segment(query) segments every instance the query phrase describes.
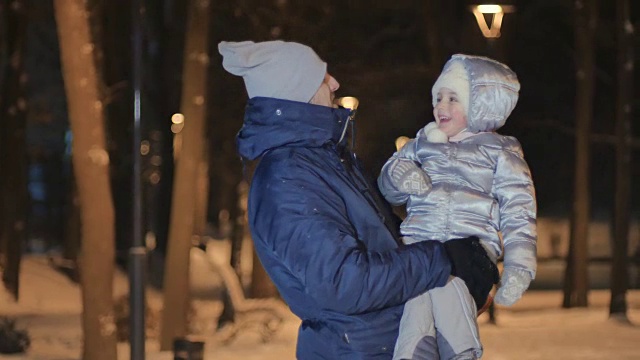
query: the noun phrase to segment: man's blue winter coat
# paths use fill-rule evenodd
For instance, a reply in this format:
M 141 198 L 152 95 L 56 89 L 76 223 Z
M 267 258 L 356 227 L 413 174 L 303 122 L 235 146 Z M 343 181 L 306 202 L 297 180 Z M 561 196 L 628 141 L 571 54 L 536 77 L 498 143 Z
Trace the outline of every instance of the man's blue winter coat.
M 344 141 L 338 144 L 347 125 L 349 110 L 269 98 L 252 98 L 248 103 L 243 126 L 237 138 L 239 153 L 247 160 L 261 159 L 254 172 L 249 197 L 249 222 L 256 250 L 263 265 L 292 311 L 302 319 L 298 337 L 297 358 L 302 359 L 391 359 L 404 303 L 408 299 L 432 288 L 444 285 L 450 273 L 450 263 L 440 242 L 424 242 L 402 247 L 394 234 L 397 230 L 388 228 L 390 214 L 350 153 L 344 149 Z

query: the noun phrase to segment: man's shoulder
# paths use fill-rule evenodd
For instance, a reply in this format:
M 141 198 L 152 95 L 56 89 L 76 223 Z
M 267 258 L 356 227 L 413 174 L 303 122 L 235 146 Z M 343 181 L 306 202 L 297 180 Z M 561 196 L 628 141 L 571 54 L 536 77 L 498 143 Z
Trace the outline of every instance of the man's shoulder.
M 262 156 L 254 174 L 254 181 L 258 178 L 264 181 L 270 179 L 284 180 L 288 179 L 293 180 L 303 180 L 321 174 L 326 171 L 326 167 L 323 163 L 323 154 L 319 153 L 314 149 L 291 147 L 284 147 L 276 149 L 270 150 Z

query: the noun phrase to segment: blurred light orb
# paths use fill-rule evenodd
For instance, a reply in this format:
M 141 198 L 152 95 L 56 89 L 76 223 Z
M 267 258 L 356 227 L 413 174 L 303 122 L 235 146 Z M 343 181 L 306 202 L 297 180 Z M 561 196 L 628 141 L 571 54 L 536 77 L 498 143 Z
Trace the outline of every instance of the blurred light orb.
M 153 155 L 151 158 L 150 163 L 154 166 L 159 166 L 162 164 L 162 160 L 161 156 L 157 155 Z
M 357 109 L 359 104 L 359 100 L 355 97 L 347 96 L 336 99 L 336 103 L 340 106 L 347 109 L 355 110 Z
M 157 185 L 160 181 L 160 176 L 159 172 L 155 171 L 149 175 L 149 182 L 154 185 Z
M 141 143 L 140 150 L 141 155 L 145 155 L 149 154 L 150 150 L 150 145 L 149 141 L 145 140 L 144 139 Z
M 145 243 L 148 250 L 154 250 L 156 247 L 157 242 L 155 233 L 151 232 L 147 232 L 145 235 Z
M 396 150 L 398 151 L 403 148 L 406 143 L 410 140 L 410 138 L 406 136 L 401 136 L 397 138 L 395 142 Z
M 184 115 L 180 113 L 176 113 L 172 115 L 171 120 L 173 124 L 183 124 L 184 122 Z

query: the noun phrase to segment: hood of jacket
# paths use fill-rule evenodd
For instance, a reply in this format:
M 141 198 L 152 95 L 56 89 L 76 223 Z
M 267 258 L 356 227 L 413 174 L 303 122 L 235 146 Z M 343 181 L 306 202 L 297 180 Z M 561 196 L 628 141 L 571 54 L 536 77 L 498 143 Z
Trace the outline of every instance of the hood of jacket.
M 254 160 L 269 150 L 280 147 L 320 147 L 328 143 L 339 143 L 348 124 L 350 109 L 335 108 L 293 101 L 262 97 L 255 97 L 248 101 L 245 112 L 244 123 L 237 136 L 237 143 L 238 151 L 241 156 L 250 160 Z
M 456 54 L 444 65 L 443 74 L 454 64 L 458 62 L 462 64 L 467 73 L 470 84 L 469 89 L 469 107 L 467 112 L 468 130 L 474 133 L 497 130 L 505 124 L 507 118 L 515 107 L 518 100 L 518 95 L 520 84 L 515 73 L 507 66 L 497 61 L 485 57 L 460 54 Z

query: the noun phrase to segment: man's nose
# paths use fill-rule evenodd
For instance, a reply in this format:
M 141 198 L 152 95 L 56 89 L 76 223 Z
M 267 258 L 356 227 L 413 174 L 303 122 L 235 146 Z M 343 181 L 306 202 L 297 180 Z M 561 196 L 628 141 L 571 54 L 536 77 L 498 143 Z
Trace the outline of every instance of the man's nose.
M 327 84 L 329 85 L 329 89 L 333 92 L 337 91 L 339 89 L 340 85 L 338 81 L 332 76 L 328 74 L 328 79 Z

